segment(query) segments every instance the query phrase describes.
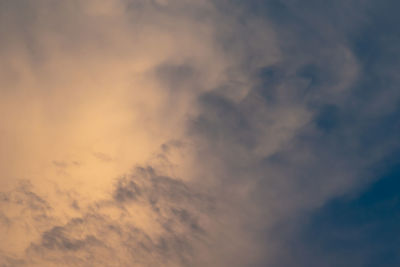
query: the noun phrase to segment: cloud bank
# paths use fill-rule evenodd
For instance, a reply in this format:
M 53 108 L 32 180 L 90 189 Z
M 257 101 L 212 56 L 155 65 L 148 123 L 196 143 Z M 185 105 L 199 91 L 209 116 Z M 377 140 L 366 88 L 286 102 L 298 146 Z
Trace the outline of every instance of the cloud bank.
M 367 27 L 374 18 L 372 1 L 335 1 L 328 10 L 315 1 L 239 1 L 180 0 L 0 1 L 0 53 L 0 111 L 5 115 L 0 118 L 1 211 L 0 216 L 0 263 L 5 266 L 298 266 L 293 256 L 300 251 L 287 249 L 306 216 L 333 198 L 351 193 L 373 180 L 371 169 L 399 146 L 395 134 L 383 134 L 388 127 L 387 118 L 395 114 L 400 93 L 390 86 L 383 87 L 377 81 L 383 77 L 395 85 L 397 81 L 391 66 L 378 61 L 374 64 L 367 63 L 353 37 Z

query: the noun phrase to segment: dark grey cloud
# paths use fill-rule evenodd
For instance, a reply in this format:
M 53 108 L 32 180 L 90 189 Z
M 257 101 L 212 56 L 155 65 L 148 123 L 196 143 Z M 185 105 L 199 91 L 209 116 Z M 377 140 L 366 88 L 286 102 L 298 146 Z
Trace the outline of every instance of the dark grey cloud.
M 16 190 L 8 192 L 1 192 L 0 196 L 0 200 L 3 205 L 14 205 L 18 206 L 25 207 L 35 212 L 43 212 L 50 211 L 51 207 L 49 203 L 34 192 L 33 185 L 27 180 L 22 180 L 19 184 Z
M 51 263 L 61 265 L 90 266 L 97 264 L 101 266 L 131 266 L 135 264 L 139 266 L 197 266 L 199 260 L 195 250 L 207 243 L 208 228 L 203 225 L 205 216 L 210 216 L 215 210 L 214 204 L 210 197 L 202 193 L 179 179 L 160 175 L 156 169 L 149 167 L 138 167 L 131 173 L 117 179 L 115 186 L 109 199 L 93 203 L 88 207 L 79 209 L 79 214 L 63 223 L 62 220 L 48 220 L 53 215 L 52 208 L 45 200 L 34 193 L 32 186 L 25 185 L 12 192 L 2 195 L 2 202 L 19 204 L 26 212 L 21 216 L 27 216 L 36 211 L 35 218 L 43 216 L 47 224 L 39 234 L 39 239 L 31 243 L 22 258 L 15 257 L 14 261 L 3 253 L 0 258 L 12 266 L 26 266 L 46 264 Z M 135 210 L 148 213 L 150 225 L 138 226 Z M 3 226 L 14 222 L 15 218 L 11 219 L 4 216 Z M 30 227 L 37 228 L 40 222 L 35 219 Z M 70 200 L 78 204 L 74 198 Z M 159 228 L 155 232 L 153 228 Z
M 47 249 L 52 250 L 56 249 L 61 250 L 72 250 L 72 251 L 81 249 L 87 246 L 92 246 L 97 244 L 98 240 L 92 235 L 86 236 L 82 239 L 73 239 L 66 237 L 62 227 L 54 227 L 49 231 L 43 232 L 41 243 L 38 245 Z M 77 220 L 80 222 L 83 220 Z
M 95 152 L 94 151 L 93 156 L 102 161 L 107 162 L 113 161 L 113 158 L 109 155 L 99 152 Z
M 53 161 L 53 163 L 56 167 L 60 168 L 64 168 L 68 167 L 68 163 L 63 161 Z

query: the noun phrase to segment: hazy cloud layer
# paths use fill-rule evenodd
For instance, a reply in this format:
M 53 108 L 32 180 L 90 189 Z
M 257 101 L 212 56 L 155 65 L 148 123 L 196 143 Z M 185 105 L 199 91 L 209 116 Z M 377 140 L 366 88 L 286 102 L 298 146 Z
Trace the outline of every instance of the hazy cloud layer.
M 264 1 L 111 0 L 71 1 L 39 0 L 0 1 L 0 86 L 0 141 L 0 184 L 2 188 L 0 196 L 0 263 L 5 266 L 309 266 L 309 261 L 324 262 L 321 258 L 305 257 L 309 244 L 298 245 L 299 232 L 310 214 L 334 198 L 349 194 L 374 180 L 374 167 L 398 148 L 396 119 L 400 97 L 394 62 L 385 59 L 391 55 L 371 55 L 385 48 L 397 53 L 397 38 L 392 40 L 393 45 L 385 43 L 392 32 L 378 31 L 372 25 L 384 28 L 391 23 L 384 20 L 376 9 L 388 9 L 370 1 L 333 1 L 323 4 L 317 1 L 278 0 Z M 378 35 L 379 42 L 367 42 L 371 35 Z

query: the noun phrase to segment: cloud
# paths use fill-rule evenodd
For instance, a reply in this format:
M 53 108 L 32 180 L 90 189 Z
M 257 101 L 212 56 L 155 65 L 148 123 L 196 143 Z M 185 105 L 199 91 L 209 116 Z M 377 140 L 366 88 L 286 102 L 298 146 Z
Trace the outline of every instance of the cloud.
M 0 259 L 8 266 L 272 266 L 287 262 L 284 247 L 297 237 L 295 233 L 304 223 L 303 218 L 333 198 L 350 193 L 373 179 L 372 167 L 399 146 L 391 125 L 399 97 L 394 85 L 383 88 L 385 78 L 389 84 L 397 84 L 393 67 L 379 56 L 365 56 L 366 44 L 362 45 L 357 34 L 369 28 L 368 21 L 381 22 L 371 11 L 375 5 L 370 1 L 336 1 L 327 9 L 315 1 L 210 1 L 162 0 L 22 1 L 0 1 L 0 34 L 5 37 L 0 42 L 0 111 L 8 116 L 0 117 L 0 162 L 2 191 L 0 223 L 5 242 L 0 247 Z M 372 31 L 386 41 L 386 31 Z M 385 41 L 377 41 L 376 46 L 383 50 Z M 30 181 L 16 184 L 22 177 Z
M 46 205 L 46 209 L 38 209 L 37 205 L 27 204 L 33 199 L 45 204 L 45 201 L 29 191 L 24 193 L 17 202 L 27 210 L 25 217 L 33 230 L 43 222 L 36 220 L 30 220 L 29 215 L 36 211 L 42 216 L 46 216 L 46 230 L 39 231 L 39 239 L 30 243 L 20 261 L 20 265 L 39 266 L 45 264 L 88 266 L 92 264 L 127 266 L 134 264 L 138 266 L 151 266 L 155 264 L 168 266 L 185 265 L 193 264 L 202 259 L 197 258 L 198 248 L 206 245 L 209 233 L 207 226 L 202 226 L 214 210 L 214 202 L 206 195 L 201 194 L 178 179 L 158 175 L 155 170 L 150 167 L 138 167 L 133 173 L 117 179 L 111 198 L 93 203 L 88 207 L 81 211 L 80 215 L 67 219 L 64 223 L 48 220 L 52 215 L 52 208 Z M 4 202 L 11 202 L 9 194 L 3 198 Z M 35 214 L 32 219 L 39 217 Z

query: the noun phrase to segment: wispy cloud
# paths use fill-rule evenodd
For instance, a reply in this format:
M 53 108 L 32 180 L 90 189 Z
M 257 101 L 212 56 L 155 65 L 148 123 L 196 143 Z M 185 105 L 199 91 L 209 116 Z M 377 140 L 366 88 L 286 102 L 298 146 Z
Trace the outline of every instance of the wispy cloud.
M 379 52 L 387 48 L 395 53 L 397 40 L 387 28 L 390 23 L 374 10 L 387 9 L 370 1 L 338 1 L 321 4 L 317 1 L 278 0 L 262 1 L 111 0 L 69 1 L 40 0 L 0 1 L 0 78 L 0 112 L 7 115 L 0 117 L 0 171 L 1 199 L 0 228 L 3 238 L 0 244 L 0 262 L 6 266 L 280 266 L 295 266 L 296 260 L 284 255 L 288 250 L 295 255 L 303 250 L 286 249 L 298 237 L 295 233 L 305 222 L 308 215 L 335 197 L 349 194 L 374 179 L 372 168 L 399 146 L 396 136 L 399 93 L 397 89 L 398 81 L 389 53 Z

